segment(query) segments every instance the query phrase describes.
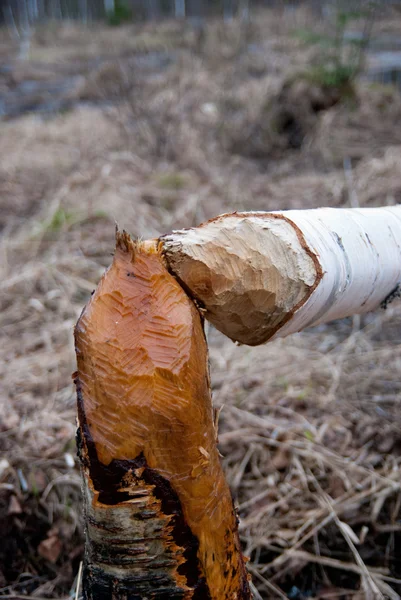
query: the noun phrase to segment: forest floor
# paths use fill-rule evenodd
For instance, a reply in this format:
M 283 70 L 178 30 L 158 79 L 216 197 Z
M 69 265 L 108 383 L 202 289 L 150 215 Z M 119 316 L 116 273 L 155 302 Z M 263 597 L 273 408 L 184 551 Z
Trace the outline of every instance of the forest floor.
M 205 26 L 175 22 L 113 28 L 50 25 L 33 33 L 27 56 L 19 56 L 18 43 L 5 31 L 0 32 L 0 253 L 0 388 L 0 595 L 9 598 L 74 598 L 83 550 L 79 470 L 75 453 L 75 398 L 71 375 L 75 368 L 72 328 L 113 253 L 115 222 L 135 236 L 150 238 L 175 228 L 193 226 L 222 212 L 336 206 L 373 206 L 401 203 L 401 90 L 360 79 L 347 94 L 297 75 L 308 70 L 321 50 L 295 33 L 317 24 L 305 9 L 291 11 L 261 13 L 249 26 L 213 21 Z M 259 348 L 238 347 L 208 326 L 214 405 L 223 407 L 220 418 L 220 451 L 241 519 L 240 532 L 257 598 L 356 600 L 401 597 L 401 305 L 396 301 L 384 310 L 318 327 Z M 388 36 L 401 32 L 401 14 L 394 13 L 374 25 Z

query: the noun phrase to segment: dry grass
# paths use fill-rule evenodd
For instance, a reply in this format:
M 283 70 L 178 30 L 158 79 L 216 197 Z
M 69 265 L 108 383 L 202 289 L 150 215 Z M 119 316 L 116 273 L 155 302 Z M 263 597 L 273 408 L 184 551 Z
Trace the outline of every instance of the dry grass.
M 231 30 L 212 23 L 206 34 L 208 41 L 204 48 L 190 31 L 169 65 L 146 73 L 133 65 L 126 29 L 114 30 L 117 81 L 130 80 L 115 96 L 110 56 L 97 74 L 81 68 L 84 86 L 74 99 L 108 100 L 108 106 L 88 104 L 45 119 L 30 114 L 1 124 L 0 150 L 1 228 L 1 314 L 0 379 L 3 393 L 0 408 L 0 525 L 3 541 L 0 553 L 0 594 L 6 597 L 73 597 L 82 553 L 79 476 L 75 453 L 75 401 L 71 375 L 75 368 L 72 330 L 79 313 L 112 258 L 115 221 L 135 235 L 148 238 L 177 227 L 189 226 L 227 210 L 350 205 L 350 189 L 341 164 L 353 139 L 361 148 L 352 171 L 354 199 L 364 206 L 399 202 L 401 197 L 401 148 L 396 120 L 376 143 L 384 113 L 361 85 L 361 103 L 353 108 L 339 105 L 322 114 L 299 151 L 287 150 L 277 157 L 253 159 L 228 152 L 221 134 L 227 123 L 227 105 L 236 108 L 239 121 L 256 124 L 260 107 L 278 92 L 292 65 L 307 61 L 309 55 L 292 39 L 285 43 L 289 28 L 298 25 L 306 15 L 295 12 L 291 24 L 269 14 L 250 35 L 262 42 L 256 77 L 252 55 L 243 49 L 244 33 L 234 24 Z M 396 302 L 384 312 L 322 326 L 260 348 L 237 347 L 208 327 L 215 404 L 223 407 L 220 419 L 220 447 L 241 518 L 241 535 L 253 575 L 255 598 L 326 599 L 401 598 L 400 466 L 401 462 L 400 378 L 401 360 L 401 307 Z M 68 73 L 70 53 L 55 47 L 56 33 L 46 31 L 42 49 L 49 65 L 54 49 Z M 68 49 L 83 44 L 81 57 L 90 53 L 80 31 L 68 31 Z M 104 47 L 105 31 L 94 32 L 94 48 Z M 399 93 L 392 91 L 392 106 L 399 106 Z M 172 38 L 174 27 L 157 35 Z M 327 156 L 316 158 L 327 147 Z
M 344 533 L 349 535 L 373 580 L 379 586 L 397 577 L 397 558 L 393 556 L 400 535 L 399 520 L 400 434 L 397 397 L 400 388 L 397 374 L 400 368 L 399 338 L 390 342 L 381 334 L 389 327 L 395 326 L 400 316 L 393 312 L 384 316 L 376 315 L 361 323 L 359 319 L 309 332 L 256 349 L 234 348 L 230 354 L 212 346 L 211 356 L 216 380 L 215 403 L 224 403 L 220 441 L 242 519 L 240 528 L 255 570 L 270 582 L 279 582 L 288 590 L 295 585 L 317 598 L 324 598 L 323 589 L 315 596 L 315 578 L 321 582 L 326 594 L 342 578 L 351 587 L 359 577 L 366 584 L 367 574 L 358 562 Z M 385 530 L 387 534 L 387 561 L 383 540 Z M 342 568 L 350 573 L 340 575 L 334 571 Z M 269 584 L 260 587 L 269 592 Z
M 378 84 L 369 85 L 361 85 L 357 96 L 350 105 L 337 106 L 326 112 L 320 122 L 318 127 L 311 137 L 311 143 L 319 155 L 321 155 L 327 163 L 341 165 L 345 155 L 356 161 L 374 154 L 380 154 L 384 148 L 390 145 L 401 145 L 401 130 L 393 125 L 401 119 L 401 97 L 395 88 Z

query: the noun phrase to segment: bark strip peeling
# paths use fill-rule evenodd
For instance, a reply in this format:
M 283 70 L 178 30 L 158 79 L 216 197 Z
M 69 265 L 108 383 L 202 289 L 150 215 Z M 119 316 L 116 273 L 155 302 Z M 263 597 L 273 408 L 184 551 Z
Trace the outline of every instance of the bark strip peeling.
M 125 234 L 118 234 L 114 260 L 78 321 L 75 332 L 78 369 L 76 376 L 78 403 L 78 446 L 82 467 L 85 504 L 86 540 L 83 592 L 86 600 L 143 600 L 148 599 L 241 600 L 250 599 L 249 585 L 239 542 L 236 515 L 217 451 L 207 364 L 207 348 L 199 312 L 176 280 L 167 270 L 157 242 L 135 243 Z
M 283 337 L 312 325 L 376 309 L 401 281 L 401 205 L 383 208 L 294 210 L 267 213 L 259 212 L 224 214 L 195 228 L 172 232 L 160 239 L 169 268 L 188 292 L 204 309 L 204 315 L 221 331 L 235 341 L 250 345 L 258 345 L 276 337 Z

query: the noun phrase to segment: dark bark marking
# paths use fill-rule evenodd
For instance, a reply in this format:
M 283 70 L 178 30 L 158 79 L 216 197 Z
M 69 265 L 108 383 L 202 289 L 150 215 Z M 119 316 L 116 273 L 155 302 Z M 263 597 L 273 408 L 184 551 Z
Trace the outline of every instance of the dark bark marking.
M 200 564 L 197 556 L 199 545 L 197 537 L 193 534 L 184 517 L 180 501 L 169 481 L 161 476 L 157 471 L 148 467 L 145 457 L 142 453 L 133 460 L 112 460 L 109 465 L 102 464 L 98 459 L 96 449 L 86 418 L 83 397 L 79 377 L 73 379 L 76 386 L 79 426 L 76 436 L 78 455 L 84 468 L 88 469 L 94 489 L 99 493 L 98 502 L 105 505 L 115 506 L 133 498 L 128 491 L 121 491 L 127 476 L 134 479 L 139 485 L 153 485 L 153 496 L 160 501 L 162 515 L 171 516 L 170 525 L 172 529 L 171 535 L 176 545 L 184 548 L 183 555 L 185 561 L 176 569 L 179 574 L 185 576 L 188 586 L 194 589 L 192 600 L 210 600 L 210 594 L 206 580 L 201 574 Z M 147 577 L 125 575 L 123 580 L 111 581 L 109 576 L 101 568 L 86 564 L 83 575 L 84 587 L 91 590 L 90 596 L 84 593 L 86 600 L 110 600 L 115 597 L 131 600 L 143 600 L 146 596 L 141 595 L 144 587 L 148 590 L 149 581 Z M 182 600 L 186 592 L 171 588 L 172 581 L 168 574 L 164 577 L 152 573 L 152 600 Z M 118 539 L 107 538 L 111 545 L 107 552 L 108 564 L 115 565 L 135 565 L 135 550 L 131 552 L 125 548 L 121 555 L 118 550 Z M 155 510 L 143 511 L 134 518 L 140 520 L 151 519 L 158 516 Z M 152 564 L 159 568 L 173 567 L 175 562 L 174 557 Z M 104 546 L 91 541 L 91 549 L 94 554 L 104 554 Z M 107 527 L 107 533 L 113 531 Z M 132 562 L 126 555 L 132 556 Z M 99 523 L 92 523 L 98 528 Z

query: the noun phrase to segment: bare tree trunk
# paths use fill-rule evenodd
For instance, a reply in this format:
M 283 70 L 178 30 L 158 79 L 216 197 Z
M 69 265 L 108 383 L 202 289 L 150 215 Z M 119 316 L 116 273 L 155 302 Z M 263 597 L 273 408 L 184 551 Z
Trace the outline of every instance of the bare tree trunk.
M 20 39 L 19 31 L 16 23 L 16 19 L 14 13 L 10 4 L 3 7 L 3 15 L 6 26 L 9 31 L 15 40 Z
M 235 6 L 234 8 L 235 0 L 223 0 L 223 15 L 225 22 L 234 18 Z
M 83 591 L 85 600 L 139 600 L 144 599 L 244 600 L 250 598 L 249 584 L 240 547 L 236 516 L 229 489 L 224 477 L 217 449 L 207 363 L 207 348 L 200 314 L 176 280 L 168 271 L 157 242 L 133 243 L 126 233 L 118 235 L 114 260 L 78 321 L 75 334 L 78 369 L 76 376 L 78 403 L 78 447 L 82 466 L 85 507 L 86 538 Z
M 36 0 L 36 2 L 38 10 L 38 20 L 40 21 L 46 18 L 47 17 L 45 9 L 45 5 L 44 0 Z
M 208 15 L 208 3 L 206 3 L 201 0 L 186 0 L 186 15 L 192 18 L 203 18 Z
M 61 0 L 52 0 L 52 14 L 53 18 L 61 20 L 62 19 L 62 15 Z
M 79 0 L 79 9 L 80 17 L 83 23 L 87 25 L 88 19 L 88 0 Z
M 185 18 L 186 14 L 185 0 L 175 0 L 175 17 L 178 18 Z
M 159 18 L 160 14 L 160 7 L 159 0 L 148 0 L 145 4 L 147 13 L 147 18 L 150 19 L 155 19 Z
M 20 41 L 19 58 L 22 60 L 26 60 L 29 56 L 31 41 L 31 34 L 32 36 L 31 26 L 27 4 L 27 0 L 19 0 L 18 4 L 19 22 L 19 35 Z
M 38 0 L 30 0 L 28 3 L 28 7 L 29 19 L 31 24 L 35 22 L 38 18 L 39 14 L 38 7 Z
M 240 0 L 239 9 L 239 16 L 241 20 L 245 23 L 249 23 L 250 19 L 250 0 Z
M 161 240 L 170 269 L 204 309 L 205 316 L 221 331 L 234 340 L 251 345 L 261 344 L 274 337 L 285 336 L 313 325 L 375 309 L 401 282 L 401 205 L 392 207 L 365 209 L 335 209 L 297 210 L 269 213 L 234 213 L 215 218 L 197 228 L 174 232 Z
M 106 14 L 110 14 L 109 13 L 113 14 L 115 11 L 115 0 L 104 0 L 104 9 Z

